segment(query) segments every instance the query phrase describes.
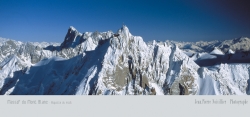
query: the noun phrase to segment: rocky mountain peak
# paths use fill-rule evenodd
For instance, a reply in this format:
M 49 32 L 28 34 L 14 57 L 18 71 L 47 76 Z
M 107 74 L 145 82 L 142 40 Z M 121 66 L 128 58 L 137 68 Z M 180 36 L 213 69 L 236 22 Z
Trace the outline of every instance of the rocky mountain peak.
M 75 42 L 79 42 L 80 41 L 80 37 L 83 35 L 77 31 L 73 26 L 70 26 L 63 42 L 61 45 L 61 48 L 67 48 L 72 47 Z
M 124 25 L 115 34 L 112 32 L 86 32 L 82 34 L 77 31 L 74 27 L 70 26 L 63 42 L 60 46 L 51 46 L 47 47 L 41 46 L 47 44 L 36 44 L 32 43 L 24 44 L 15 41 L 11 42 L 4 41 L 4 44 L 0 44 L 1 51 L 0 52 L 0 95 L 92 95 L 177 95 L 181 94 L 190 95 L 213 95 L 230 94 L 234 95 L 245 94 L 250 91 L 250 88 L 246 89 L 249 76 L 249 64 L 242 63 L 232 64 L 227 64 L 217 62 L 217 57 L 224 57 L 217 54 L 224 54 L 220 49 L 221 42 L 211 42 L 191 43 L 185 43 L 179 48 L 177 43 L 166 43 L 152 40 L 152 44 L 146 44 L 140 36 L 133 36 L 129 31 L 128 27 Z M 211 53 L 198 53 L 192 55 L 198 59 L 193 59 L 186 55 L 182 50 L 183 48 L 188 49 L 195 49 L 198 47 L 202 49 L 213 50 Z M 230 59 L 239 61 L 245 58 L 246 62 L 249 62 L 249 53 L 241 53 L 236 56 L 232 55 Z M 212 64 L 208 67 L 199 65 L 197 61 Z M 232 40 L 224 43 L 229 44 Z M 196 46 L 191 45 L 196 44 Z

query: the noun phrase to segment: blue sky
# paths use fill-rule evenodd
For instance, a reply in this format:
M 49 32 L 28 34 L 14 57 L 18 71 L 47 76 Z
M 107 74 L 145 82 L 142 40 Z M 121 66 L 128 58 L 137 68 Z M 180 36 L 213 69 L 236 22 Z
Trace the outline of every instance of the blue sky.
M 250 3 L 246 0 L 156 0 L 77 0 L 0 0 L 0 37 L 23 41 L 35 41 L 62 42 L 68 30 L 69 26 L 73 26 L 80 32 L 90 32 L 97 31 L 102 32 L 111 30 L 115 33 L 123 24 L 127 25 L 133 35 L 142 36 L 145 41 L 156 40 L 196 41 L 203 40 L 221 40 L 237 38 L 237 37 L 244 36 L 250 37 Z

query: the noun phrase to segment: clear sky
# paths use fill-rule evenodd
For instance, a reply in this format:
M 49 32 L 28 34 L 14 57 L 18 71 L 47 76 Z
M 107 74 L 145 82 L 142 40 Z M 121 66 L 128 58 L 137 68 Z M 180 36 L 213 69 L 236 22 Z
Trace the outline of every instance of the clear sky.
M 244 36 L 250 37 L 250 0 L 0 0 L 0 37 L 23 41 L 35 41 L 62 42 L 68 30 L 69 26 L 74 26 L 80 33 L 97 31 L 102 32 L 111 30 L 115 33 L 124 24 L 128 27 L 133 35 L 142 36 L 145 41 L 156 40 L 196 41 L 203 40 L 221 40 L 237 38 L 237 37 Z

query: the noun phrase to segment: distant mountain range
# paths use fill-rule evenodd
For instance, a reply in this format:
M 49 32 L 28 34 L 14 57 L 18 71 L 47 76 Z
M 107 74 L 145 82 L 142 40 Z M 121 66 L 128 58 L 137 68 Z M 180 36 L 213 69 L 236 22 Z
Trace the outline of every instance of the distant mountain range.
M 249 45 L 250 39 L 246 37 L 241 37 L 236 39 L 221 41 L 213 41 L 207 42 L 203 41 L 195 42 L 187 42 L 167 41 L 163 42 L 153 41 L 147 43 L 139 36 L 133 36 L 129 31 L 128 27 L 123 26 L 115 33 L 110 31 L 106 32 L 90 32 L 80 33 L 74 27 L 70 26 L 64 40 L 61 44 L 57 43 L 37 42 L 22 42 L 8 39 L 0 38 L 0 94 L 3 95 L 250 95 L 249 83 L 250 65 Z
M 232 40 L 217 41 L 219 40 L 211 41 L 207 41 L 189 42 L 184 42 L 170 41 L 168 40 L 165 42 L 170 43 L 175 43 L 180 48 L 187 51 L 198 52 L 209 52 L 213 50 L 216 47 L 220 49 L 225 53 L 230 49 L 234 51 L 240 51 L 238 52 L 246 51 L 250 51 L 250 39 L 246 37 L 239 37 L 241 38 L 230 39 Z

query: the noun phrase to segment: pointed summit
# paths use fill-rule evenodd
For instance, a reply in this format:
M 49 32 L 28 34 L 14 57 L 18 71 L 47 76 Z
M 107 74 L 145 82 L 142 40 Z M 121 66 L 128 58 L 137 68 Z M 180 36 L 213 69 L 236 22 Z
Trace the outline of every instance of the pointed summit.
M 131 36 L 131 32 L 130 34 L 128 27 L 125 25 L 124 24 L 121 28 L 121 30 L 120 28 L 117 32 L 117 34 L 124 36 L 122 37 L 130 37 Z
M 127 26 L 125 25 L 123 25 L 121 29 L 122 30 L 130 32 L 129 31 L 129 30 Z
M 77 31 L 73 26 L 70 26 L 66 35 L 64 41 L 61 45 L 62 48 L 66 48 L 71 47 L 74 42 L 79 40 L 82 35 L 82 34 Z
M 69 29 L 73 31 L 78 31 L 72 26 L 70 26 Z
M 224 55 L 224 54 L 219 48 L 215 47 L 212 52 L 209 53 L 211 54 L 220 55 Z

